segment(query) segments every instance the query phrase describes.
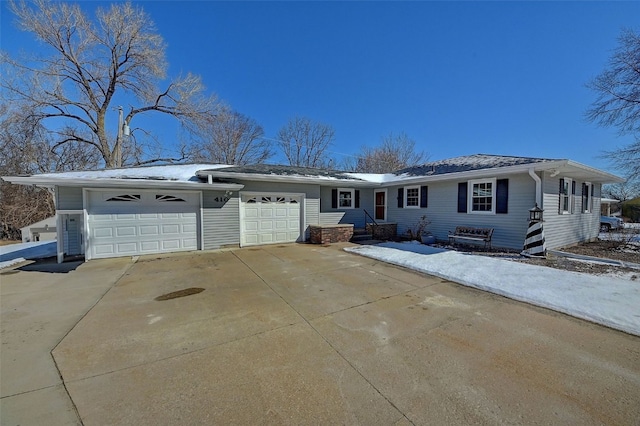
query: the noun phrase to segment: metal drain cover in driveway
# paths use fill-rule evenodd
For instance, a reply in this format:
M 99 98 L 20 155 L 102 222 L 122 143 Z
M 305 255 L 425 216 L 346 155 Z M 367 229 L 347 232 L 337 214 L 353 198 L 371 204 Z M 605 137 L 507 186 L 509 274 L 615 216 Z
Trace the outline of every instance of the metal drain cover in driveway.
M 159 296 L 153 300 L 159 301 L 163 301 L 196 294 L 200 293 L 206 289 L 203 288 L 189 288 L 180 290 Z

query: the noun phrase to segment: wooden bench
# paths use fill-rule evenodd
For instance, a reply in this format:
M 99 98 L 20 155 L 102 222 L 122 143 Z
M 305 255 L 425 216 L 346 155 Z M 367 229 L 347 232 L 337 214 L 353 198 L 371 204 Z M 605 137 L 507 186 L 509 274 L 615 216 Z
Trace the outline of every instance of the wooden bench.
M 491 241 L 494 228 L 477 228 L 465 226 L 457 226 L 453 233 L 449 232 L 448 236 L 450 243 L 455 243 L 456 240 L 463 240 L 473 242 L 483 242 L 485 249 L 491 248 Z

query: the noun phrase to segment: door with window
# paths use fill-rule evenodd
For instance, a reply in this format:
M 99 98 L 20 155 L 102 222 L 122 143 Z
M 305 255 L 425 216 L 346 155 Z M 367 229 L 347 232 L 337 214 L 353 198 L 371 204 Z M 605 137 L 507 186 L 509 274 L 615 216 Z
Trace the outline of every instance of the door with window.
M 382 222 L 386 221 L 386 190 L 381 190 L 379 191 L 375 191 L 375 195 L 374 218 L 377 221 L 382 221 Z

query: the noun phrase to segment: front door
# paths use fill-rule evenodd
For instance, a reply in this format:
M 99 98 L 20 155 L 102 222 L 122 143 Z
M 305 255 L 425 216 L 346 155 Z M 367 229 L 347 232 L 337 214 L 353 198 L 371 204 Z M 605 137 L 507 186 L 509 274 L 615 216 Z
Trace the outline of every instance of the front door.
M 82 241 L 83 241 L 83 234 L 82 215 L 78 214 L 69 214 L 64 216 L 64 246 L 66 254 L 70 256 L 79 255 L 84 253 Z
M 376 221 L 386 221 L 386 189 L 381 191 L 375 191 L 375 212 L 374 216 Z

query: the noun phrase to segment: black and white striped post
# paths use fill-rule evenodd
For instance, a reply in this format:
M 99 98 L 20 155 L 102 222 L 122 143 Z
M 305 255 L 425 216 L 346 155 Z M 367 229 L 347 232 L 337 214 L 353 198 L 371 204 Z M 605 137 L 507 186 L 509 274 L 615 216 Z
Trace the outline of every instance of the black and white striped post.
M 530 212 L 529 224 L 522 254 L 526 256 L 531 256 L 544 257 L 546 253 L 545 241 L 543 225 L 542 214 L 543 210 L 538 207 L 537 202 L 534 207 L 528 211 Z

